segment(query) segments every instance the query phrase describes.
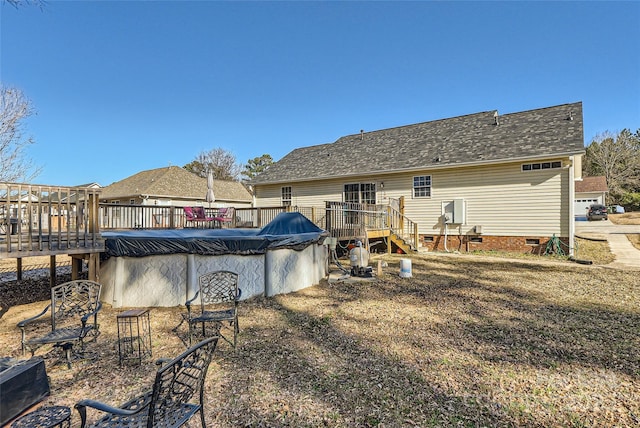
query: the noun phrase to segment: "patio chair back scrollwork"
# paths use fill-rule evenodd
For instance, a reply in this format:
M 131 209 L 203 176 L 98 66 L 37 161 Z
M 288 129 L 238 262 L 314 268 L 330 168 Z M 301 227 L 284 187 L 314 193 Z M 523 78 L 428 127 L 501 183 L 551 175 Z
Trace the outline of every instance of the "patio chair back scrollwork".
M 83 353 L 85 338 L 89 337 L 95 340 L 99 334 L 98 313 L 102 307 L 99 299 L 101 290 L 101 284 L 87 280 L 74 280 L 51 288 L 51 302 L 40 314 L 22 321 L 17 324 L 21 331 L 21 339 L 23 355 L 28 348 L 33 356 L 36 350 L 45 344 L 52 344 L 63 348 L 66 354 L 67 366 L 71 368 L 74 343 L 78 342 Z M 44 335 L 27 339 L 27 328 L 38 321 L 42 321 L 49 311 L 51 318 L 51 331 Z
M 217 336 L 200 342 L 172 360 L 159 360 L 161 367 L 156 373 L 155 381 L 152 390 L 128 401 L 119 407 L 115 407 L 93 400 L 86 399 L 78 402 L 75 407 L 81 417 L 81 428 L 132 427 L 160 427 L 167 428 L 184 426 L 196 413 L 200 413 L 201 426 L 206 427 L 203 408 L 204 402 L 204 383 L 211 360 L 218 341 Z M 87 407 L 107 414 L 91 425 L 87 425 Z M 197 403 L 192 399 L 197 395 Z
M 200 276 L 198 280 L 199 288 L 192 299 L 188 300 L 185 304 L 187 308 L 187 313 L 183 315 L 183 320 L 189 324 L 189 345 L 196 332 L 196 327 L 200 324 L 203 337 L 207 336 L 206 327 L 210 324 L 215 330 L 214 335 L 218 335 L 235 348 L 237 341 L 237 335 L 239 331 L 237 307 L 241 296 L 241 290 L 238 286 L 238 274 L 230 271 L 217 271 Z M 197 306 L 193 304 L 198 298 L 201 303 Z

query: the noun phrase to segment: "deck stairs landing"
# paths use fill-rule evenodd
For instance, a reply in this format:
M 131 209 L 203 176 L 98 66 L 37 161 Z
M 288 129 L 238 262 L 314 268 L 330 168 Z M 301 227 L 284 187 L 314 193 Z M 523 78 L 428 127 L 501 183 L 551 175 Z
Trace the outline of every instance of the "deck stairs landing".
M 326 202 L 326 228 L 332 237 L 336 237 L 339 240 L 363 240 L 384 239 L 387 243 L 388 253 L 396 248 L 401 250 L 405 253 L 410 253 L 418 251 L 418 225 L 404 215 L 404 206 L 402 199 L 396 207 L 391 204 L 385 205 L 377 205 L 339 202 Z
M 367 238 L 370 240 L 383 238 L 383 239 L 387 240 L 387 244 L 388 252 L 392 252 L 392 246 L 394 245 L 404 253 L 407 254 L 414 253 L 418 251 L 416 247 L 410 241 L 406 239 L 389 229 L 385 230 L 367 230 Z

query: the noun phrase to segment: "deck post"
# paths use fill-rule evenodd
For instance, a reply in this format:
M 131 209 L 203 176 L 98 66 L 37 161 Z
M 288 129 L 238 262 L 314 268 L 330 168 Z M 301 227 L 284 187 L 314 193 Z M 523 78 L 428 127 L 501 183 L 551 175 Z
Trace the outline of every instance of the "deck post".
M 399 198 L 399 202 L 400 222 L 400 231 L 401 235 L 404 234 L 405 230 L 404 231 L 405 225 L 405 220 L 404 222 L 405 216 L 405 198 L 406 197 L 402 196 Z
M 332 216 L 331 205 L 329 201 L 326 201 L 325 216 L 326 228 L 331 234 L 333 225 L 332 219 Z
M 72 280 L 76 280 L 80 279 L 80 274 L 82 267 L 82 260 L 88 256 L 85 254 L 80 254 L 78 255 L 72 255 L 71 258 L 72 258 L 71 263 L 71 278 Z
M 92 281 L 99 282 L 99 274 L 100 262 L 99 253 L 91 253 L 89 256 L 88 268 L 89 266 L 88 275 L 88 279 Z
M 53 287 L 56 285 L 56 256 L 51 254 L 50 259 L 50 286 Z
M 175 208 L 174 206 L 170 206 L 169 211 L 169 227 L 170 229 L 174 229 L 176 228 L 175 223 Z

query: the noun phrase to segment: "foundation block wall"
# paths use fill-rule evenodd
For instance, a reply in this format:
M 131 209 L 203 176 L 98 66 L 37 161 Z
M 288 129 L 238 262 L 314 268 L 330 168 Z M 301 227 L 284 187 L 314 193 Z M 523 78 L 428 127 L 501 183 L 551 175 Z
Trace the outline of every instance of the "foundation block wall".
M 544 254 L 547 245 L 550 239 L 549 237 L 533 236 L 494 236 L 472 235 L 449 235 L 447 238 L 446 249 L 450 251 L 468 252 L 475 251 L 506 251 L 536 254 Z M 420 235 L 420 242 L 422 247 L 430 251 L 445 251 L 445 244 L 444 235 Z M 559 237 L 561 244 L 561 248 L 565 255 L 569 253 L 568 237 Z

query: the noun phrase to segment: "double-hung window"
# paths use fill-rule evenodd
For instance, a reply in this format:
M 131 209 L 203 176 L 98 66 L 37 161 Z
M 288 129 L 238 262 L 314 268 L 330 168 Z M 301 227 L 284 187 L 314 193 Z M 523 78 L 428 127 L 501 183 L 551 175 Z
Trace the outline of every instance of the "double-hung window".
M 281 200 L 282 206 L 291 206 L 292 202 L 292 190 L 291 186 L 285 186 L 281 188 Z
M 413 198 L 426 198 L 431 197 L 431 189 L 432 183 L 430 175 L 425 175 L 421 176 L 413 176 Z

